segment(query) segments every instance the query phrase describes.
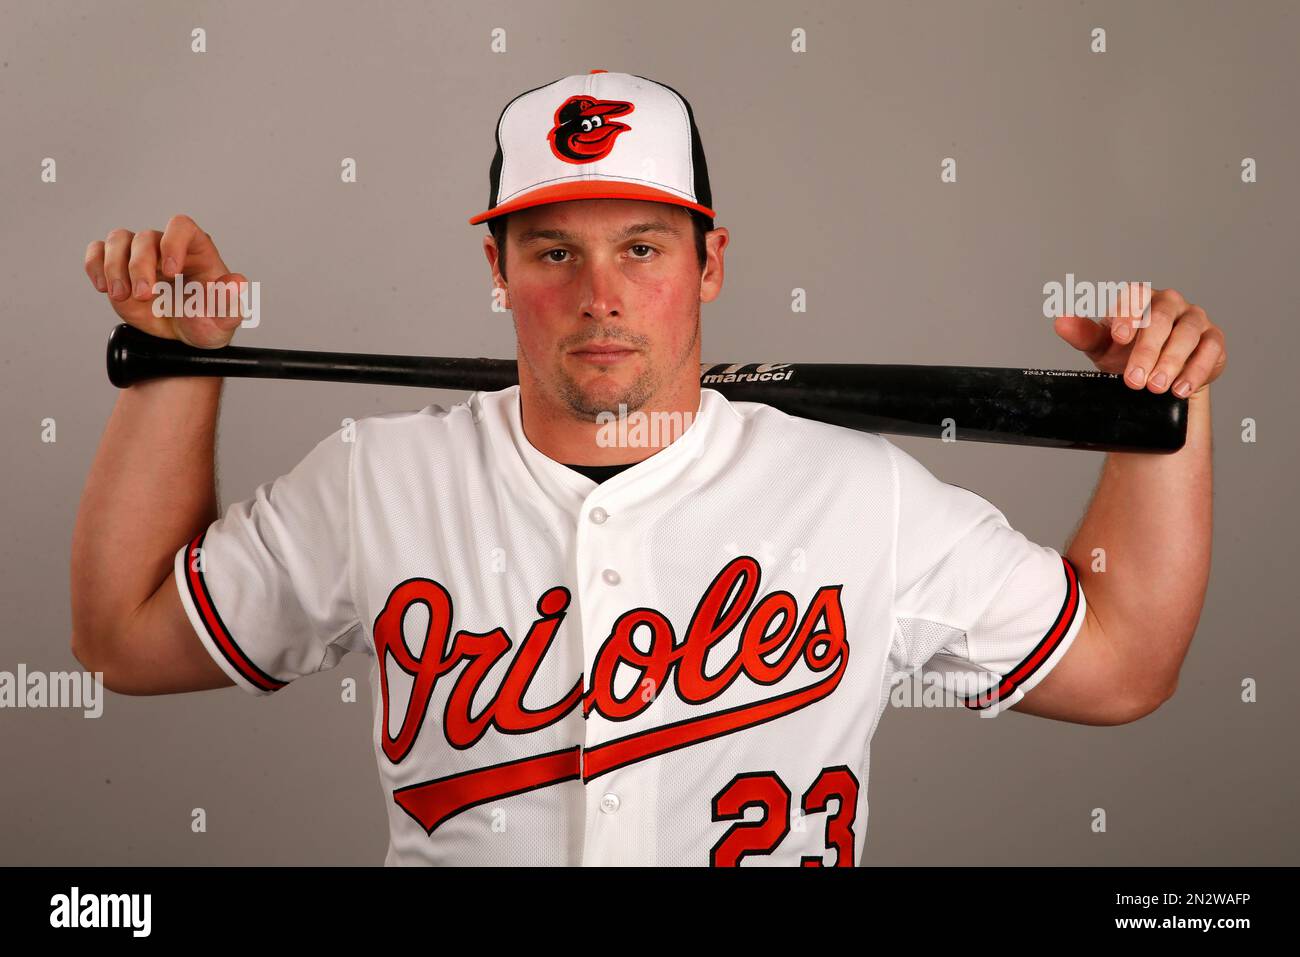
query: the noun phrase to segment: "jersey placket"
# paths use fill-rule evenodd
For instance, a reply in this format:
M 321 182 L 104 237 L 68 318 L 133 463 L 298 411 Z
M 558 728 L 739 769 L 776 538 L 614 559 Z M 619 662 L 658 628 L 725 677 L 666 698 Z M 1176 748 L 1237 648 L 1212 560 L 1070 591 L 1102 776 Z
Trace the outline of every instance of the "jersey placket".
M 641 727 L 654 712 L 653 704 L 631 721 L 614 721 L 593 710 L 585 718 L 582 767 L 585 803 L 583 850 L 580 863 L 586 867 L 624 864 L 655 865 L 657 843 L 654 810 L 658 803 L 659 761 L 639 761 L 601 774 L 600 760 L 589 760 L 588 752 Z M 582 627 L 584 660 L 584 700 L 590 692 L 597 657 L 619 616 L 636 606 L 637 583 L 628 577 L 642 573 L 633 553 L 636 545 L 627 495 L 610 496 L 608 486 L 617 481 L 620 486 L 635 477 L 625 473 L 594 489 L 581 506 L 575 538 L 575 568 Z M 639 686 L 633 693 L 642 695 Z
M 599 484 L 536 450 L 524 434 L 518 397 L 497 409 L 503 433 L 513 447 L 503 450 L 506 480 L 520 483 L 520 498 L 547 502 L 544 507 L 558 509 L 557 519 L 573 523 L 572 611 L 564 632 L 582 643 L 584 715 L 580 762 L 583 786 L 583 839 L 575 863 L 582 865 L 657 865 L 660 843 L 657 828 L 661 760 L 633 760 L 605 771 L 610 756 L 605 744 L 653 729 L 662 721 L 657 699 L 629 719 L 615 720 L 584 710 L 593 686 L 593 669 L 617 619 L 632 608 L 662 606 L 641 543 L 647 521 L 683 492 L 683 477 L 689 472 L 691 484 L 704 481 L 708 470 L 701 465 L 702 448 L 715 444 L 718 394 L 706 392 L 693 422 L 677 440 L 655 454 Z M 633 643 L 645 649 L 639 633 Z

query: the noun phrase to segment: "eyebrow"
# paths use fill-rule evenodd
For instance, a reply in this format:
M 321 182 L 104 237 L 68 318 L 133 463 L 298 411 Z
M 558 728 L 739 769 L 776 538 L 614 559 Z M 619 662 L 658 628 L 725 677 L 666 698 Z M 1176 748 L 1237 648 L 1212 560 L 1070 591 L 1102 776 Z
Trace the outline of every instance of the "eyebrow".
M 676 226 L 658 219 L 629 225 L 620 232 L 611 236 L 610 241 L 615 242 L 646 233 L 660 233 L 679 238 L 683 232 Z M 527 246 L 538 242 L 549 241 L 577 243 L 577 237 L 566 231 L 558 229 L 528 229 L 517 236 L 517 243 L 521 246 Z

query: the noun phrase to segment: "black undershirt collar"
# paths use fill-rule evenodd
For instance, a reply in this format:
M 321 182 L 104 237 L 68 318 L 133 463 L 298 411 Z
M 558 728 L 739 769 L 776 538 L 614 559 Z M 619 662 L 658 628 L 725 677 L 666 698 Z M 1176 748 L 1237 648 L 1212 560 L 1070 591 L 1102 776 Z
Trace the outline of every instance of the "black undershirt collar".
M 578 465 L 565 463 L 566 467 L 579 472 L 599 484 L 638 463 L 633 462 L 613 465 Z

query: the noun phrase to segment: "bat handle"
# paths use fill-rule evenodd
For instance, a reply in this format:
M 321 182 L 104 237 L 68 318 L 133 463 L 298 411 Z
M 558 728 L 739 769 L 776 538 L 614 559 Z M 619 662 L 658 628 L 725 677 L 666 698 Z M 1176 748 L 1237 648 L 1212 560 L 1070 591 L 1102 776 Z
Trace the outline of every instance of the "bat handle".
M 191 374 L 194 360 L 189 347 L 180 342 L 150 335 L 126 323 L 121 323 L 112 330 L 107 343 L 107 371 L 110 382 L 118 388 L 125 388 L 144 380 L 168 375 Z
M 114 328 L 108 340 L 106 362 L 108 378 L 115 387 L 124 388 L 149 379 L 176 376 L 251 376 L 272 377 L 281 371 L 273 363 L 274 350 L 260 350 L 228 345 L 211 349 L 195 347 L 178 340 L 153 336 L 123 322 Z

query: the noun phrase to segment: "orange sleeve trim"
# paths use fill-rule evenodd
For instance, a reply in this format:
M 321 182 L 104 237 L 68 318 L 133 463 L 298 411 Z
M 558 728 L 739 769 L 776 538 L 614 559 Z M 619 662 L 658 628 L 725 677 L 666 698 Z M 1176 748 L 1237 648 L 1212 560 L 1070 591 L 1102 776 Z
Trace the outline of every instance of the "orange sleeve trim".
M 201 549 L 206 535 L 206 530 L 194 538 L 187 548 L 185 567 L 185 579 L 188 591 L 209 636 L 225 658 L 245 679 L 263 691 L 274 692 L 284 687 L 288 683 L 270 676 L 255 665 L 234 640 L 215 607 L 202 571 L 196 568 L 192 558 L 196 549 Z
M 1030 653 L 1003 677 L 996 690 L 969 697 L 965 701 L 966 707 L 978 710 L 985 709 L 994 703 L 1010 696 L 1050 658 L 1064 640 L 1078 616 L 1080 604 L 1080 587 L 1077 571 L 1067 558 L 1061 555 L 1066 583 L 1066 593 L 1053 625 Z

